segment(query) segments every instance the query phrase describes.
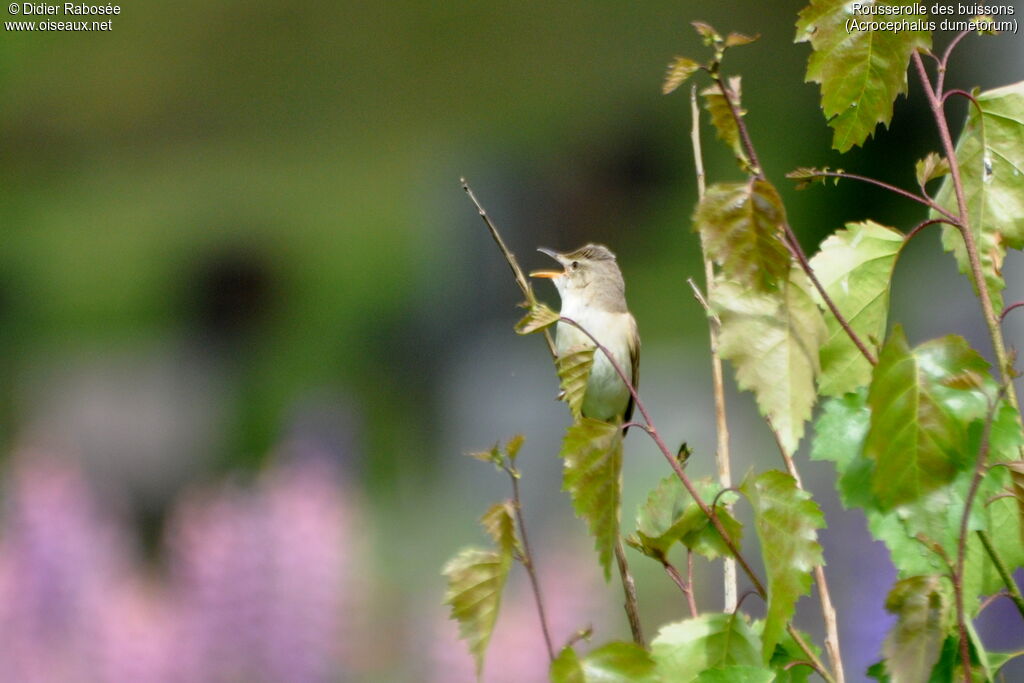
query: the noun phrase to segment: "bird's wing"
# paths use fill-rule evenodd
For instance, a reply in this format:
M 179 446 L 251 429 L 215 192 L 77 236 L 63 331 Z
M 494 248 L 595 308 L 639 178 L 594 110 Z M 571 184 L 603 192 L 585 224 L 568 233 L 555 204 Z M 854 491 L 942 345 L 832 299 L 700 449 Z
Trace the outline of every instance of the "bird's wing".
M 638 390 L 639 383 L 640 340 L 635 319 L 631 314 L 627 314 L 631 323 L 632 333 L 629 337 L 630 341 L 629 348 L 631 363 L 631 380 L 634 389 Z M 626 407 L 623 419 L 624 423 L 630 421 L 634 410 L 634 400 L 631 393 Z

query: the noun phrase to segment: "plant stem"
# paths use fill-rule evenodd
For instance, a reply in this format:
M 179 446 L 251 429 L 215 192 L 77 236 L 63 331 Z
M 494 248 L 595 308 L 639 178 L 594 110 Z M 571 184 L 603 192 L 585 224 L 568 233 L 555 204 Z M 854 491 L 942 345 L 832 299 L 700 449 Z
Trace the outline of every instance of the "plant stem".
M 535 601 L 546 647 L 551 661 L 555 660 L 555 653 L 550 633 L 540 586 L 536 572 L 533 556 L 529 546 L 525 522 L 522 513 L 522 507 L 518 480 L 518 476 L 510 470 L 506 469 L 511 481 L 515 514 L 523 549 L 522 563 L 527 571 Z
M 812 173 L 812 177 L 833 178 L 856 180 L 882 188 L 903 197 L 919 203 L 953 220 L 957 217 L 926 196 L 915 194 L 904 189 L 870 177 L 845 172 L 836 172 L 823 170 Z
M 764 599 L 768 596 L 764 586 L 741 553 L 717 516 L 702 498 L 694 485 L 674 456 L 655 427 L 648 411 L 639 397 L 635 387 L 610 351 L 603 345 L 585 328 L 573 319 L 560 315 L 558 320 L 576 328 L 585 334 L 606 357 L 629 391 L 636 407 L 643 417 L 646 424 L 646 431 L 654 441 L 658 448 L 686 489 L 719 534 L 729 550 L 744 570 L 757 592 Z
M 970 267 L 972 280 L 980 300 L 985 320 L 988 327 L 1002 382 L 1006 389 L 1008 399 L 1019 414 L 1019 407 L 998 316 L 994 311 L 971 226 L 968 208 L 959 164 L 943 107 L 941 86 L 946 64 L 940 64 L 939 91 L 933 89 L 919 52 L 914 52 L 912 57 L 924 91 L 937 126 L 942 147 L 948 161 L 958 209 L 957 227 L 963 239 Z M 943 62 L 948 56 L 948 49 Z
M 666 573 L 683 593 L 686 597 L 691 615 L 695 619 L 699 614 L 696 604 L 692 588 L 692 583 L 682 577 L 677 568 L 668 561 L 667 558 L 663 558 L 661 562 Z M 692 565 L 692 561 L 688 556 L 688 564 Z
M 640 620 L 637 595 L 635 583 L 629 567 L 620 535 L 616 540 L 614 549 L 625 598 L 624 608 L 626 612 L 634 642 L 642 648 L 646 648 Z
M 923 230 L 928 227 L 935 224 L 945 224 L 957 227 L 956 223 L 951 222 L 948 220 L 940 218 L 935 218 L 931 219 L 927 219 L 919 223 L 912 229 L 905 234 L 904 239 L 904 243 L 907 243 L 915 237 Z
M 536 305 L 537 301 L 530 284 L 519 265 L 515 256 L 508 248 L 491 219 L 476 197 L 465 178 L 459 178 L 463 189 L 476 207 L 480 216 L 488 228 L 492 237 L 498 246 L 512 271 L 515 281 L 526 298 L 527 302 L 530 306 Z M 550 352 L 553 358 L 557 357 L 557 352 L 555 344 L 548 330 L 544 329 L 544 335 Z
M 1007 589 L 1007 594 L 1015 604 L 1022 617 L 1024 617 L 1024 597 L 1012 574 L 995 547 L 988 533 L 983 530 L 977 530 L 976 532 L 984 548 L 995 566 Z
M 718 350 L 719 346 L 717 316 L 709 319 L 709 335 L 716 423 L 716 467 L 719 483 L 724 488 L 732 486 L 729 444 L 729 434 L 725 400 L 723 366 Z M 692 119 L 691 140 L 693 149 L 699 200 L 703 199 L 706 187 L 699 124 L 699 109 L 696 96 L 696 85 L 691 90 L 690 98 Z M 735 559 L 726 557 L 723 562 L 724 611 L 731 612 L 735 609 L 738 591 Z M 714 279 L 714 267 L 703 248 L 702 250 L 706 282 L 705 286 L 709 299 L 712 295 Z M 691 281 L 691 285 L 701 301 L 700 292 Z M 706 311 L 710 312 L 706 301 L 702 301 Z

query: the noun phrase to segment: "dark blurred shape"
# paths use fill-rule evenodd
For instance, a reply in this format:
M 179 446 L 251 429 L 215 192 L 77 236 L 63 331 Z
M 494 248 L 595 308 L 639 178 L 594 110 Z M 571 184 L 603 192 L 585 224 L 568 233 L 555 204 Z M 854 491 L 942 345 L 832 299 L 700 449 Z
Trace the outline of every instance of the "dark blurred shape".
M 671 143 L 651 114 L 640 112 L 626 112 L 610 133 L 602 139 L 581 141 L 585 147 L 570 153 L 573 158 L 564 160 L 573 171 L 551 179 L 554 190 L 552 225 L 564 231 L 560 243 L 555 247 L 562 249 L 571 249 L 590 241 L 609 242 L 617 252 L 621 252 L 624 232 L 635 235 L 643 227 L 640 220 L 645 204 L 662 192 L 679 175 L 670 157 Z
M 202 261 L 186 284 L 189 289 L 187 299 L 194 307 L 195 320 L 199 329 L 219 341 L 235 340 L 248 333 L 266 317 L 274 292 L 271 271 L 263 256 L 251 251 L 232 249 L 216 253 Z

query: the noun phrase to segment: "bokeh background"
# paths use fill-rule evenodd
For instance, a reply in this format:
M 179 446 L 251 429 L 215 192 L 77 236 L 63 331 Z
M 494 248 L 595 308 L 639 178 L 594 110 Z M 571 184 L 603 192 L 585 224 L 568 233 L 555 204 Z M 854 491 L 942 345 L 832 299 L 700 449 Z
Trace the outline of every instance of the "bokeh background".
M 912 187 L 913 161 L 938 146 L 918 89 L 897 103 L 893 126 L 845 157 L 832 153 L 815 86 L 802 81 L 808 46 L 791 43 L 799 1 L 479 3 L 186 0 L 125 5 L 109 33 L 3 33 L 0 43 L 0 437 L 3 466 L 0 538 L 0 679 L 26 681 L 452 681 L 473 680 L 472 665 L 443 607 L 442 563 L 460 547 L 485 540 L 475 521 L 490 502 L 509 495 L 504 478 L 463 454 L 523 432 L 527 438 L 521 461 L 526 517 L 559 642 L 592 623 L 597 641 L 628 637 L 617 584 L 603 585 L 586 533 L 561 492 L 557 447 L 567 420 L 543 343 L 511 333 L 520 297 L 496 248 L 458 184 L 465 175 L 527 268 L 546 265 L 536 246 L 565 249 L 600 240 L 617 252 L 644 340 L 642 393 L 667 440 L 694 448 L 691 472 L 710 475 L 714 442 L 706 325 L 685 280 L 702 278 L 698 242 L 689 225 L 696 195 L 686 94 L 660 95 L 663 68 L 675 54 L 703 55 L 689 20 L 762 36 L 758 42 L 728 54 L 727 71 L 741 74 L 750 131 L 807 250 L 844 222 L 870 217 L 906 230 L 923 217 L 917 206 L 853 182 L 795 193 L 782 174 L 800 165 L 837 166 Z M 881 605 L 895 573 L 859 517 L 838 507 L 829 464 L 805 462 L 799 465 L 830 520 L 824 541 L 851 681 L 876 659 L 890 620 Z M 892 311 L 914 342 L 955 331 L 987 354 L 988 339 L 968 285 L 939 247 L 937 234 L 916 239 L 897 267 Z M 486 681 L 543 681 L 546 661 L 524 577 L 515 569 L 486 669 Z M 991 88 L 1024 79 L 1024 40 L 1011 35 L 966 40 L 946 83 Z M 775 448 L 749 397 L 729 391 L 735 472 L 776 465 Z M 633 556 L 647 630 L 685 615 L 684 602 L 659 569 Z M 639 433 L 627 443 L 625 519 L 668 469 Z M 994 648 L 1020 648 L 1020 625 L 999 601 L 985 613 L 983 635 Z M 704 128 L 706 164 L 711 181 L 739 178 L 729 155 Z M 700 606 L 720 605 L 720 582 L 710 565 L 697 565 Z M 1010 256 L 1007 301 L 1024 298 L 1020 263 Z M 814 599 L 801 603 L 799 625 L 820 633 Z M 1024 338 L 1024 315 L 1006 325 L 1011 345 Z M 957 131 L 967 109 L 956 101 L 948 107 Z

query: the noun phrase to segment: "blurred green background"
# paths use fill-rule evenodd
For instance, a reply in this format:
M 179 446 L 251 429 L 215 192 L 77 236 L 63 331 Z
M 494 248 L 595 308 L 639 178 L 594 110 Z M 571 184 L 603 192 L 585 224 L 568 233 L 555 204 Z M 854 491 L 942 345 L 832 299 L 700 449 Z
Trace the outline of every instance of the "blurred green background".
M 799 1 L 482 3 L 397 0 L 382 3 L 188 1 L 125 5 L 109 33 L 4 32 L 0 44 L 0 368 L 0 424 L 5 453 L 40 447 L 79 456 L 111 499 L 130 511 L 155 562 L 166 509 L 193 482 L 260 468 L 289 434 L 304 433 L 337 453 L 366 506 L 367 571 L 378 585 L 377 611 L 436 608 L 443 590 L 438 567 L 462 544 L 481 541 L 474 522 L 489 501 L 505 495 L 505 481 L 460 455 L 524 431 L 528 521 L 551 549 L 573 534 L 584 558 L 590 547 L 558 489 L 557 444 L 567 417 L 553 399 L 556 383 L 539 340 L 512 335 L 518 295 L 504 263 L 458 184 L 464 174 L 527 269 L 543 263 L 537 245 L 565 249 L 600 240 L 618 253 L 644 341 L 643 389 L 665 431 L 696 446 L 695 472 L 708 473 L 714 446 L 705 326 L 685 279 L 704 277 L 690 218 L 695 199 L 686 92 L 661 96 L 663 68 L 673 56 L 705 54 L 688 21 L 702 18 L 721 30 L 762 34 L 757 43 L 729 53 L 726 71 L 743 75 L 743 97 L 754 142 L 807 250 L 844 222 L 870 217 L 906 230 L 923 217 L 917 207 L 853 182 L 796 193 L 782 175 L 799 165 L 832 165 L 912 186 L 913 161 L 938 146 L 920 98 L 898 101 L 894 123 L 866 146 L 841 157 L 829 150 L 831 135 L 819 111 L 817 86 L 802 83 L 808 46 L 791 43 Z M 917 241 L 897 269 L 894 318 L 907 324 L 912 341 L 956 331 L 985 352 L 989 347 L 969 289 L 933 239 Z M 968 39 L 947 81 L 959 87 L 993 87 L 1021 79 L 1022 41 L 1014 35 Z M 773 464 L 771 443 L 755 418 L 750 397 L 733 395 L 738 473 L 753 463 Z M 627 506 L 634 505 L 663 473 L 652 447 L 636 438 L 629 448 Z M 405 676 L 422 649 L 412 635 L 366 664 L 370 679 Z M 859 520 L 836 509 L 827 467 L 807 465 L 816 491 L 838 518 L 833 546 L 846 546 L 843 528 L 865 541 Z M 710 181 L 740 177 L 730 158 L 705 127 L 705 155 Z M 643 598 L 670 594 L 662 576 L 640 568 Z M 650 628 L 682 610 L 651 599 Z M 624 635 L 618 612 L 598 639 Z M 966 109 L 957 101 L 948 108 L 957 130 Z M 709 573 L 705 607 L 715 606 L 717 586 Z M 885 629 L 866 618 L 866 642 Z M 855 651 L 856 663 L 872 662 L 876 652 Z M 1021 298 L 1012 273 L 1007 302 Z M 614 584 L 605 592 L 613 611 L 618 598 Z

